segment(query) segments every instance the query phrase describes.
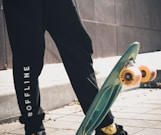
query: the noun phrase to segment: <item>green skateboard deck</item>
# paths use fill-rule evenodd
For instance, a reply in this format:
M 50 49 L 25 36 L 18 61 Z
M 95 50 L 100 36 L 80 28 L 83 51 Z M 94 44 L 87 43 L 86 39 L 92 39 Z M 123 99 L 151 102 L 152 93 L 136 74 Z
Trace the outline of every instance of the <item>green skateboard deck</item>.
M 133 42 L 129 47 L 124 53 L 112 70 L 108 77 L 107 78 L 96 96 L 93 101 L 87 112 L 85 117 L 78 130 L 76 134 L 77 135 L 91 135 L 95 129 L 96 129 L 106 116 L 110 109 L 112 105 L 116 99 L 122 87 L 122 84 L 119 78 L 120 71 L 124 68 L 125 64 L 131 60 L 135 60 L 138 53 L 139 53 L 140 45 L 138 42 Z

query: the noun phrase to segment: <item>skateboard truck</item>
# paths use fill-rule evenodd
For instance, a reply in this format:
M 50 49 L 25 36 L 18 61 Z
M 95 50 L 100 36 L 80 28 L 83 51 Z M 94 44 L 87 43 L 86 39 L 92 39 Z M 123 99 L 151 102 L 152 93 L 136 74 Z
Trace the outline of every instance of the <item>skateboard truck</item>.
M 153 69 L 145 65 L 140 65 L 138 68 L 135 64 L 135 61 L 132 59 L 131 59 L 126 63 L 125 64 L 125 65 L 123 69 L 121 71 L 119 77 L 120 80 L 123 85 L 128 86 L 134 85 L 141 82 L 147 82 L 151 81 L 155 79 L 157 74 L 156 70 Z

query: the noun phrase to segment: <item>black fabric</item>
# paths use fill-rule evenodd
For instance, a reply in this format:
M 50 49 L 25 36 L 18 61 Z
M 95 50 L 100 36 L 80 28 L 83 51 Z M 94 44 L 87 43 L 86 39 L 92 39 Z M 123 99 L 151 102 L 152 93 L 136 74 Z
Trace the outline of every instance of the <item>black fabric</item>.
M 31 133 L 25 133 L 25 135 L 46 135 L 46 134 L 45 130 L 42 130 L 42 131 Z
M 93 62 L 91 56 L 93 52 L 92 45 L 92 41 L 83 27 L 80 21 L 80 19 L 72 2 L 72 0 L 8 0 L 4 0 L 3 2 L 8 32 L 13 55 L 13 69 L 14 81 L 19 107 L 22 115 L 20 119 L 22 123 L 26 124 L 33 123 L 30 121 L 37 119 L 36 121 L 38 122 L 42 121 L 44 117 L 44 113 L 40 105 L 40 96 L 39 89 L 38 78 L 41 72 L 43 65 L 44 54 L 45 44 L 44 34 L 46 29 L 48 31 L 55 42 L 62 58 L 65 67 L 70 79 L 71 83 L 78 98 L 85 114 L 98 91 L 96 79 L 94 73 L 93 66 Z M 110 111 L 103 123 L 109 124 L 113 122 L 113 116 Z

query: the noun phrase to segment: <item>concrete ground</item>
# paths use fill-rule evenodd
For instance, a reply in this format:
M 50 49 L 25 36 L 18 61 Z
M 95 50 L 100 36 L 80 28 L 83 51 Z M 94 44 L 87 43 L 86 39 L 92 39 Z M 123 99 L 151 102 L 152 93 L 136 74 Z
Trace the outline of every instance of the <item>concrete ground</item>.
M 161 133 L 161 90 L 159 89 L 137 89 L 133 90 L 127 90 L 121 93 L 112 107 L 112 111 L 115 117 L 115 121 L 116 123 L 124 125 L 124 128 L 128 131 L 129 135 L 160 135 Z M 46 117 L 44 121 L 44 122 L 46 129 L 47 135 L 75 135 L 76 132 L 80 124 L 84 117 L 84 115 L 80 106 L 77 102 L 72 102 L 72 103 L 61 108 L 46 112 Z M 1 124 L 0 127 L 0 135 L 22 135 L 24 134 L 23 125 L 20 125 L 18 121 L 14 121 L 10 123 Z
M 72 90 L 70 83 L 62 64 L 53 64 L 49 65 L 45 65 L 39 80 L 40 80 L 40 84 L 42 101 L 42 105 L 46 112 L 46 117 L 44 122 L 46 129 L 48 135 L 74 135 L 84 117 L 80 106 L 76 100 L 75 94 Z M 160 135 L 161 133 L 161 89 L 140 89 L 138 85 L 131 87 L 123 87 L 122 91 L 116 101 L 112 107 L 112 111 L 116 118 L 114 122 L 124 125 L 124 127 L 129 133 L 129 135 Z M 11 69 L 3 71 L 0 71 L 0 123 L 0 135 L 10 135 L 8 134 L 22 135 L 24 134 L 23 125 L 20 125 L 18 121 L 16 121 L 5 123 L 12 118 L 17 118 L 19 115 L 19 111 L 17 105 L 16 98 L 13 85 L 12 74 L 12 70 Z M 110 57 L 108 58 L 102 58 L 94 60 L 94 67 L 98 74 L 96 75 L 99 85 L 100 86 L 112 68 L 119 58 L 120 57 Z M 158 60 L 161 56 L 161 51 L 152 53 L 140 54 L 137 58 L 136 63 L 149 65 L 157 69 L 161 69 L 161 64 Z

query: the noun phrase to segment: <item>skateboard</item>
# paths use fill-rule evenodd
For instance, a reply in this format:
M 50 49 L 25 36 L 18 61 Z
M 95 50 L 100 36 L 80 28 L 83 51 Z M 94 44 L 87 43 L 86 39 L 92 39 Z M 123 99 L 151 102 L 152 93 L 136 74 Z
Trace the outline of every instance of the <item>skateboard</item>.
M 148 67 L 144 65 L 140 66 L 135 66 L 135 60 L 139 52 L 140 46 L 139 42 L 133 42 L 123 54 L 114 67 L 106 79 L 101 88 L 94 99 L 87 112 L 86 115 L 77 131 L 76 135 L 91 135 L 95 129 L 96 129 L 106 116 L 110 109 L 110 108 L 116 99 L 123 85 L 129 86 L 141 82 L 151 81 L 151 80 L 155 79 L 156 75 L 156 71 L 152 70 Z

